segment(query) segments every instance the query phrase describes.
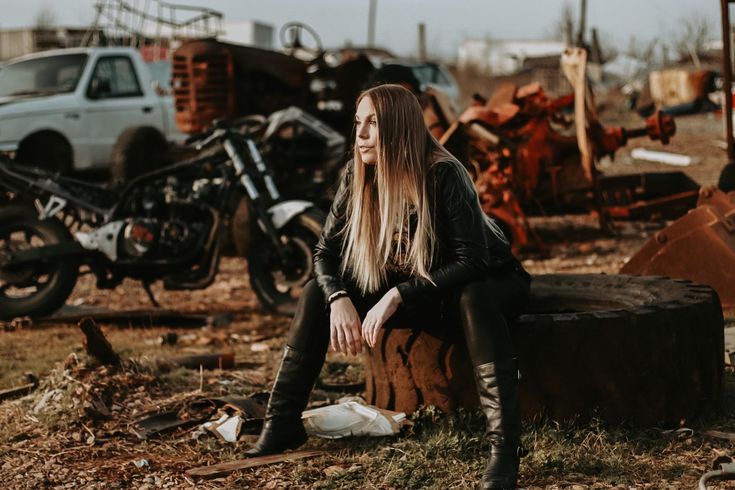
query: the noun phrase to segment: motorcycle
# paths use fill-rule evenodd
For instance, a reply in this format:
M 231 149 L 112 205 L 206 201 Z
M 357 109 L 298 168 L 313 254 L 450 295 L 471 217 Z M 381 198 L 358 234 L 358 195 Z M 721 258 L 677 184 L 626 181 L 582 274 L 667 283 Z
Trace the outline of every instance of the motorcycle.
M 189 138 L 187 142 L 201 152 L 199 156 L 144 173 L 117 188 L 87 182 L 4 160 L 0 161 L 0 204 L 0 246 L 0 320 L 24 316 L 38 317 L 51 314 L 62 306 L 72 291 L 80 273 L 96 275 L 97 288 L 112 289 L 128 278 L 139 280 L 153 303 L 158 305 L 149 286 L 160 279 L 167 290 L 204 289 L 213 282 L 217 272 L 223 241 L 234 212 L 245 202 L 249 219 L 249 245 L 246 254 L 251 285 L 264 309 L 292 315 L 301 289 L 312 274 L 312 251 L 318 240 L 326 214 L 307 200 L 283 199 L 251 134 L 264 122 L 252 116 L 230 122 L 217 121 L 211 130 Z

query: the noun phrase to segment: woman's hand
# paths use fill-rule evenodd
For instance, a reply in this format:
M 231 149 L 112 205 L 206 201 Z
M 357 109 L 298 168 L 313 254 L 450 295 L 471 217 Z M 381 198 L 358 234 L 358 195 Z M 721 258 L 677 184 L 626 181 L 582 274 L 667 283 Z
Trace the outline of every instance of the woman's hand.
M 342 297 L 333 301 L 330 306 L 330 343 L 333 350 L 347 354 L 355 355 L 362 352 L 361 325 L 359 316 L 352 302 L 349 297 Z
M 362 335 L 370 347 L 373 347 L 377 339 L 378 331 L 396 311 L 402 300 L 397 288 L 392 287 L 381 299 L 367 314 L 362 324 Z

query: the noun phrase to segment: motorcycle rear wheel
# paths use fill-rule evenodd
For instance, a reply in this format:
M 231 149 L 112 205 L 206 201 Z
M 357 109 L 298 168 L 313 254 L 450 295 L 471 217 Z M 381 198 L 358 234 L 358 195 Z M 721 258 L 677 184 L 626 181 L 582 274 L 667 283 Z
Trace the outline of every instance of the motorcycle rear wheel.
M 293 315 L 303 287 L 313 274 L 313 250 L 319 239 L 326 216 L 319 208 L 311 208 L 295 217 L 280 230 L 282 238 L 285 242 L 291 258 L 289 269 L 284 271 L 276 252 L 266 236 L 260 233 L 253 237 L 247 256 L 251 287 L 265 310 L 286 315 Z
M 51 314 L 63 306 L 75 286 L 78 275 L 79 263 L 76 259 L 68 258 L 18 266 L 7 266 L 7 256 L 16 251 L 73 241 L 72 237 L 65 225 L 55 218 L 40 220 L 34 210 L 20 206 L 8 206 L 0 209 L 0 320 L 8 320 L 24 316 L 39 317 Z

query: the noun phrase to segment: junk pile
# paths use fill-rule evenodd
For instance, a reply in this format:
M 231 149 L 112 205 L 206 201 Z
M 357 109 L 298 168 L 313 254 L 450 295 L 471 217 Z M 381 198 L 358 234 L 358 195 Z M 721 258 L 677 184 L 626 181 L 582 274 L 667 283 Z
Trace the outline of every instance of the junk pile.
M 573 88 L 573 94 L 551 99 L 538 82 L 519 87 L 507 82 L 486 98 L 476 94 L 473 104 L 457 117 L 441 92 L 430 89 L 418 94 L 428 129 L 467 166 L 475 181 L 483 210 L 495 219 L 508 236 L 516 253 L 549 251 L 529 223 L 528 216 L 589 213 L 597 217 L 601 228 L 607 229 L 613 220 L 676 220 L 695 207 L 701 186 L 681 171 L 636 173 L 608 176 L 599 171 L 597 163 L 602 157 L 612 156 L 634 138 L 646 137 L 666 145 L 677 130 L 673 117 L 661 111 L 651 114 L 639 128 L 607 127 L 600 122 L 587 78 L 587 51 L 569 47 L 561 57 L 561 69 Z M 178 125 L 185 132 L 202 130 L 216 118 L 258 114 L 269 114 L 269 128 L 261 142 L 266 155 L 276 163 L 276 178 L 289 196 L 317 200 L 326 208 L 329 204 L 329 189 L 336 176 L 351 122 L 351 108 L 357 94 L 374 74 L 374 68 L 364 54 L 331 63 L 320 49 L 310 61 L 275 52 L 202 40 L 184 44 L 174 55 L 173 75 Z M 683 87 L 674 99 L 656 98 L 659 107 L 670 107 L 698 100 L 711 88 L 711 79 L 703 74 L 684 77 L 675 73 L 653 77 L 656 95 L 671 92 L 667 87 Z M 650 273 L 643 270 L 715 284 L 714 278 L 644 264 L 664 259 L 648 244 L 645 258 L 634 259 L 624 272 Z M 682 166 L 693 162 L 689 156 L 638 150 L 635 156 Z M 726 305 L 731 303 L 726 287 L 716 286 Z M 717 232 L 719 244 L 711 243 L 713 251 L 725 243 L 723 232 Z M 704 223 L 712 208 L 696 212 Z M 728 253 L 717 255 L 730 265 Z M 733 247 L 724 244 L 724 249 L 732 253 Z M 303 183 L 313 182 L 308 190 Z M 728 199 L 718 198 L 720 205 Z
M 596 213 L 604 227 L 610 219 L 677 218 L 695 205 L 698 185 L 681 172 L 637 174 L 610 177 L 601 175 L 594 164 L 605 155 L 611 156 L 633 138 L 646 137 L 666 145 L 676 130 L 673 117 L 658 112 L 648 118 L 640 128 L 604 127 L 597 118 L 594 100 L 586 79 L 587 55 L 583 49 L 571 48 L 562 56 L 562 68 L 575 93 L 551 100 L 538 82 L 521 87 L 510 84 L 501 85 L 489 98 L 479 97 L 458 118 L 444 94 L 432 88 L 418 94 L 428 129 L 473 172 L 484 211 L 496 219 L 510 238 L 516 252 L 527 250 L 543 251 L 546 247 L 530 227 L 526 216 L 571 213 Z M 282 188 L 298 180 L 292 194 L 297 197 L 325 195 L 337 175 L 347 136 L 351 131 L 352 107 L 357 94 L 377 72 L 364 55 L 329 63 L 322 51 L 308 62 L 282 53 L 200 39 L 183 45 L 174 54 L 173 78 L 177 123 L 182 132 L 195 132 L 209 126 L 214 119 L 256 114 L 273 115 L 286 111 L 291 122 L 263 136 L 264 153 L 276 166 L 275 176 L 283 175 Z M 317 182 L 310 191 L 302 187 L 304 182 Z M 402 83 L 400 78 L 390 78 L 391 83 Z M 304 179 L 292 179 L 295 173 Z M 404 76 L 413 77 L 408 69 Z
M 575 89 L 575 93 L 554 99 L 548 97 L 538 82 L 519 87 L 513 84 L 501 85 L 488 99 L 476 94 L 474 104 L 446 127 L 440 141 L 471 168 L 484 211 L 498 221 L 510 237 L 516 252 L 527 250 L 544 250 L 544 245 L 528 224 L 527 216 L 569 213 L 595 213 L 604 227 L 612 219 L 677 218 L 695 205 L 699 186 L 682 172 L 648 173 L 605 177 L 594 165 L 602 156 L 612 156 L 633 138 L 646 137 L 667 144 L 677 128 L 672 117 L 658 112 L 647 119 L 640 128 L 604 127 L 597 118 L 593 96 L 589 90 L 584 76 L 585 54 L 584 50 L 570 49 L 562 60 L 565 73 Z
M 40 380 L 29 376 L 28 383 L 3 393 L 0 401 L 7 405 L 3 416 L 15 416 L 22 412 L 23 436 L 13 444 L 13 450 L 24 451 L 33 441 L 33 435 L 50 428 L 54 430 L 54 437 L 43 438 L 44 449 L 54 452 L 71 444 L 92 452 L 113 441 L 117 449 L 131 454 L 130 463 L 136 467 L 133 479 L 161 466 L 163 454 L 141 453 L 141 449 L 162 440 L 166 444 L 189 444 L 194 441 L 217 441 L 242 448 L 261 432 L 269 394 L 263 390 L 264 382 L 246 372 L 253 362 L 236 362 L 232 353 L 181 355 L 160 359 L 131 359 L 119 354 L 106 337 L 99 325 L 90 318 L 84 318 L 79 324 L 86 356 L 73 353 Z M 370 406 L 360 397 L 341 398 L 335 405 L 328 396 L 323 405 L 304 412 L 304 422 L 310 435 L 332 439 L 356 436 L 385 436 L 399 433 L 403 427 L 410 424 L 405 414 Z M 226 474 L 234 470 L 321 455 L 321 451 L 303 452 L 237 461 L 191 469 L 187 474 L 192 477 L 209 477 Z M 184 345 L 184 339 L 170 332 L 160 340 L 167 346 Z M 349 384 L 320 383 L 322 391 Z M 178 455 L 174 466 L 187 463 Z M 192 380 L 198 381 L 199 389 L 191 390 Z M 225 371 L 237 366 L 239 371 Z M 216 386 L 225 388 L 217 394 Z M 183 377 L 179 388 L 176 380 Z M 238 379 L 245 383 L 237 387 Z M 241 395 L 243 389 L 251 393 Z

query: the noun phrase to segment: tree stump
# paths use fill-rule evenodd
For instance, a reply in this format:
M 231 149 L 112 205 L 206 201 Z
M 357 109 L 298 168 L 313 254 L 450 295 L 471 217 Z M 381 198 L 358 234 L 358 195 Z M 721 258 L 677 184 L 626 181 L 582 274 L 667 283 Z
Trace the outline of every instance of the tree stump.
M 542 415 L 558 420 L 589 416 L 594 412 L 603 419 L 612 421 L 627 420 L 644 425 L 664 423 L 675 424 L 695 416 L 718 402 L 721 397 L 724 368 L 724 322 L 718 297 L 711 288 L 686 281 L 655 277 L 588 275 L 548 275 L 534 277 L 527 313 L 510 326 L 521 370 L 521 405 L 524 418 Z M 475 409 L 478 403 L 472 367 L 459 325 L 384 330 L 379 336 L 375 347 L 367 355 L 366 397 L 369 403 L 384 408 L 412 413 L 420 406 L 433 405 L 447 413 L 461 407 Z

